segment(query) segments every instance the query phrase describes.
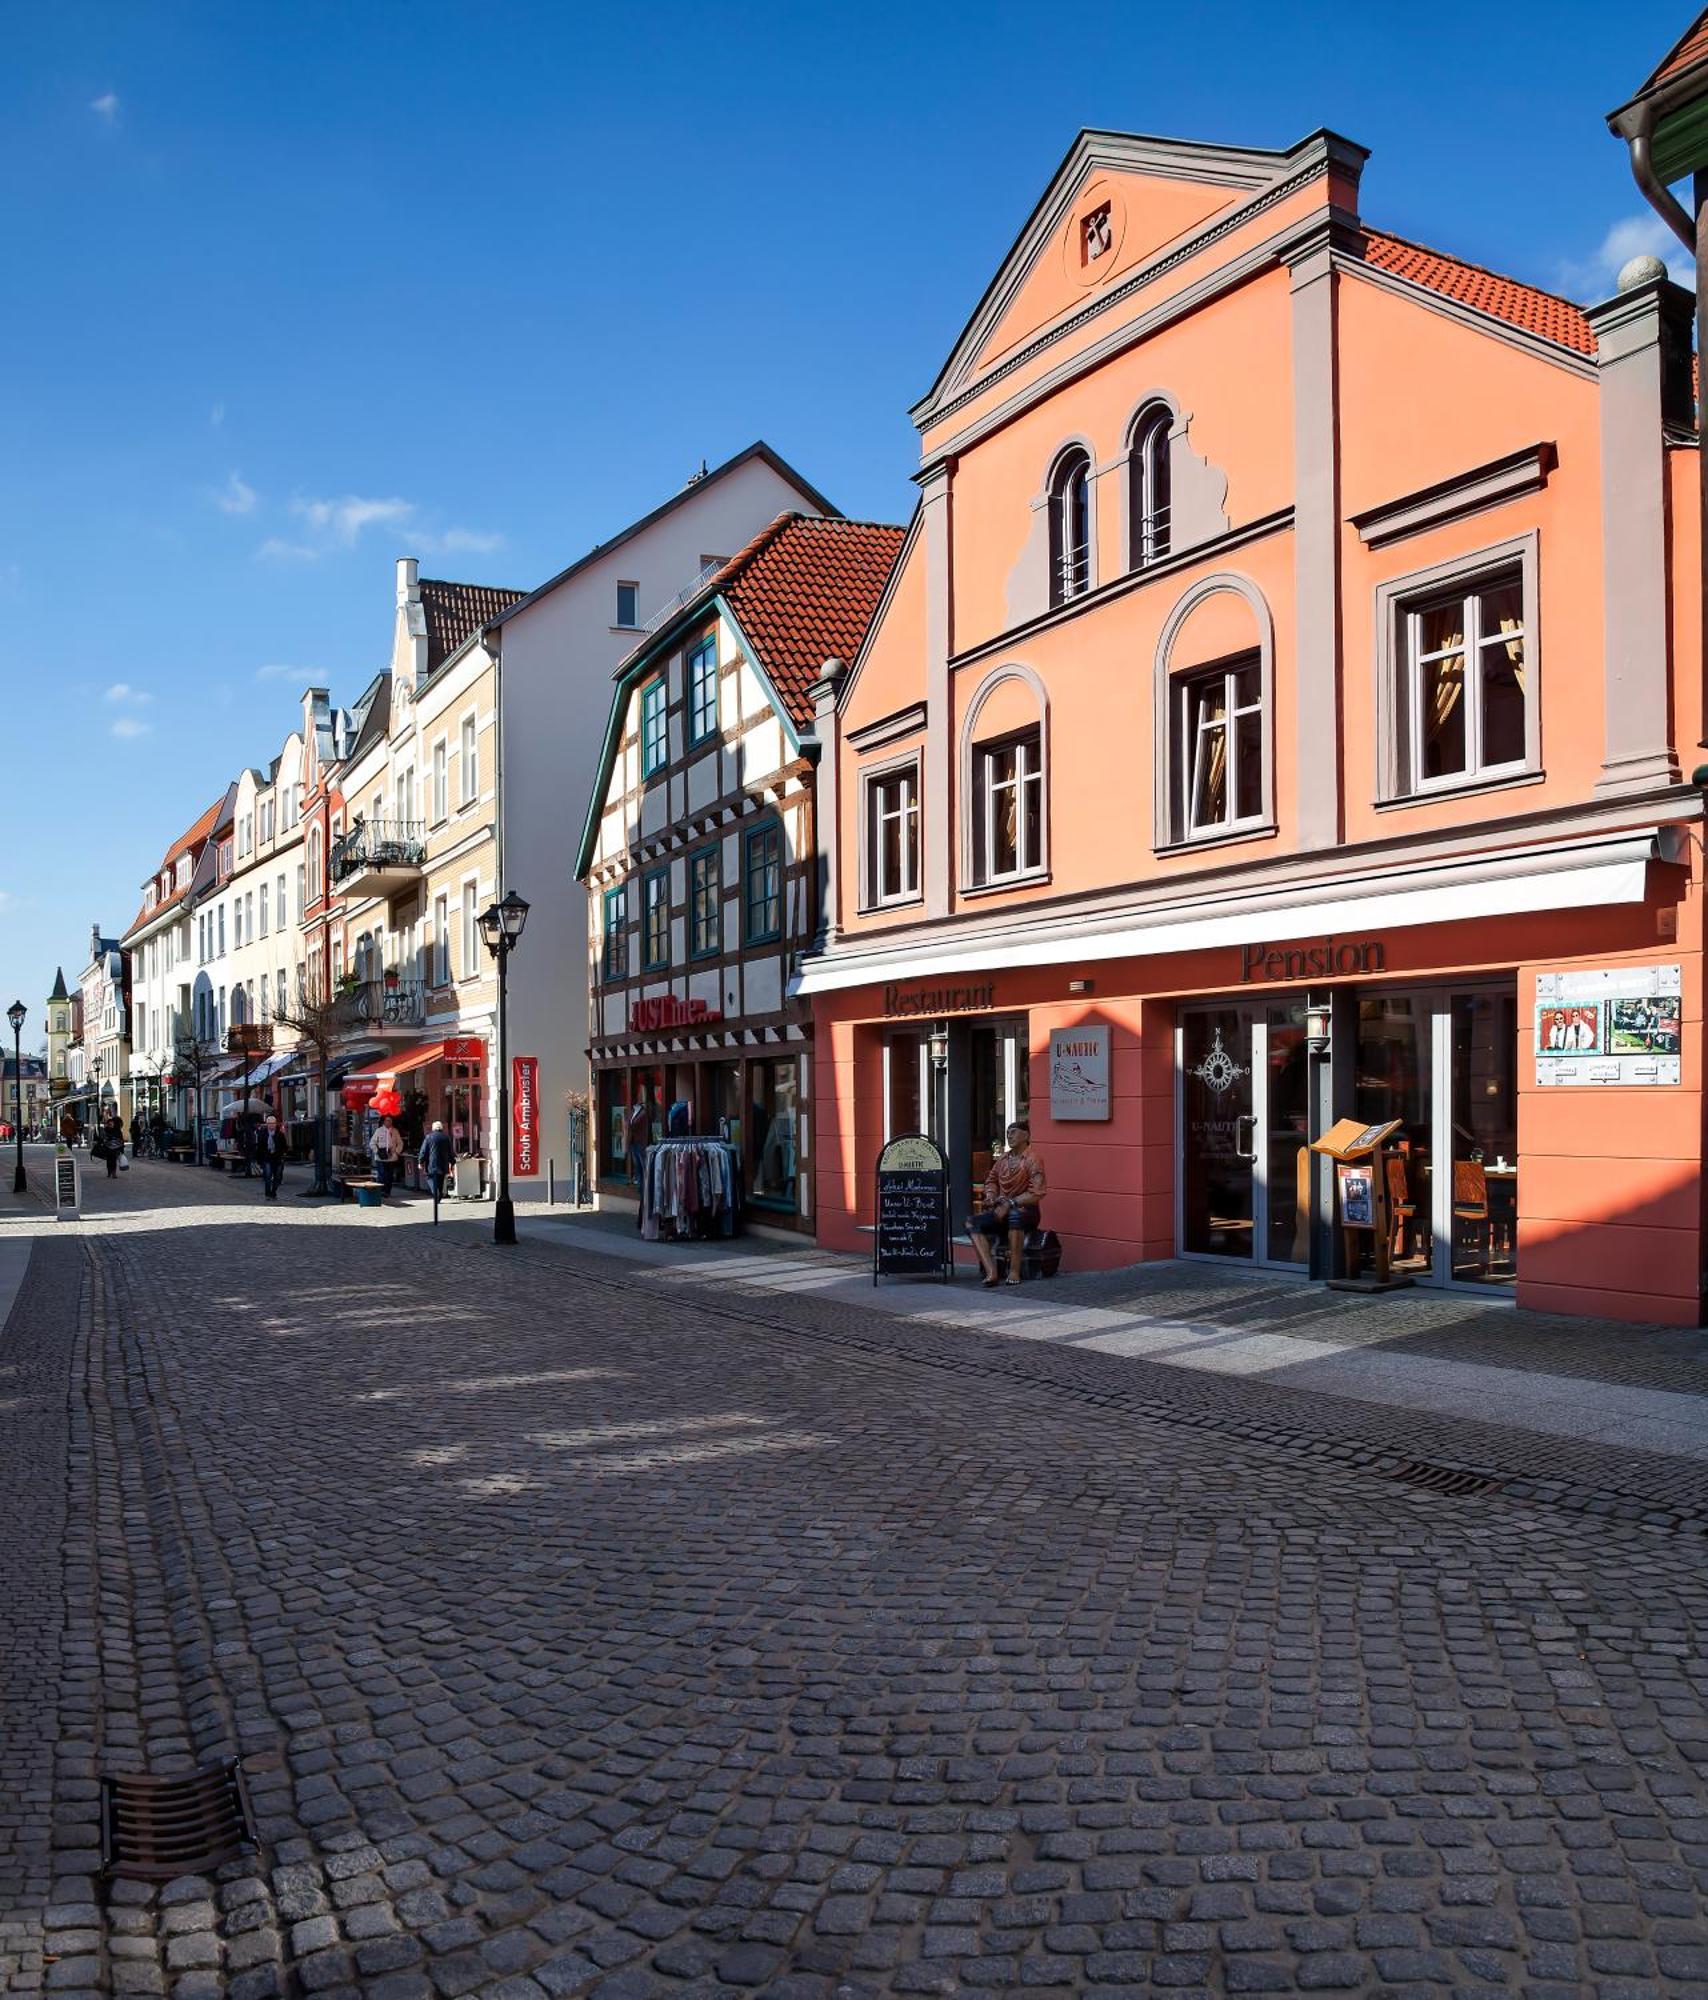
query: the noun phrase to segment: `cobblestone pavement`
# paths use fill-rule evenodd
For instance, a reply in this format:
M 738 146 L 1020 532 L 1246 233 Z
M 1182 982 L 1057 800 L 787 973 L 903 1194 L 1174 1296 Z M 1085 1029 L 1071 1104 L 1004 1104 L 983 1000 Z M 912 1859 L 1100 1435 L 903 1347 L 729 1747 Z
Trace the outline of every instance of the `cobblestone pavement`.
M 842 1304 L 641 1281 L 605 1259 L 526 1247 L 514 1253 L 341 1213 L 239 1206 L 243 1192 L 146 1165 L 91 1194 L 92 1221 L 44 1244 L 0 1345 L 0 1368 L 45 1342 L 72 1430 L 65 1490 L 62 1582 L 74 1701 L 59 1708 L 53 1854 L 42 1978 L 53 1991 L 374 1995 L 888 1994 L 974 1991 L 1520 1993 L 1541 2000 L 1708 1994 L 1708 1579 L 1702 1537 L 1510 1498 L 1444 1499 L 1253 1433 L 1263 1388 L 1172 1375 L 1154 1408 L 1137 1400 L 1165 1370 L 890 1321 Z M 226 1752 L 244 1756 L 263 1850 L 209 1880 L 96 1892 L 89 1782 L 95 1770 L 188 1768 Z M 17 1685 L 20 1630 L 1 1621 L 4 1687 Z

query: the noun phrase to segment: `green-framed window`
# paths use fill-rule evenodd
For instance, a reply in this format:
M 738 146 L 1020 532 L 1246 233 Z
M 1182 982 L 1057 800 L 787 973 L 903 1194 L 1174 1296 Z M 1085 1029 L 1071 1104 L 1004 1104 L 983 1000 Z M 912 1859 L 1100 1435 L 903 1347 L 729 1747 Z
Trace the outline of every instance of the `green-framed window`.
M 718 726 L 719 692 L 719 670 L 717 635 L 715 629 L 702 636 L 688 652 L 686 662 L 690 744 L 699 744 L 717 733 Z
M 648 777 L 662 769 L 668 760 L 667 690 L 665 679 L 661 676 L 651 681 L 643 688 L 641 696 L 641 739 L 642 777 Z
M 669 866 L 665 865 L 650 871 L 643 878 L 643 965 L 646 970 L 655 970 L 668 966 L 670 959 L 670 905 Z
M 627 976 L 626 890 L 622 885 L 606 889 L 603 898 L 603 969 L 606 980 L 620 980 Z
M 717 844 L 695 851 L 689 859 L 690 956 L 703 959 L 718 954 L 722 948 L 721 925 L 722 904 L 721 849 Z
M 776 820 L 768 820 L 749 830 L 744 837 L 744 942 L 749 945 L 774 942 L 782 936 L 783 866 L 782 828 Z

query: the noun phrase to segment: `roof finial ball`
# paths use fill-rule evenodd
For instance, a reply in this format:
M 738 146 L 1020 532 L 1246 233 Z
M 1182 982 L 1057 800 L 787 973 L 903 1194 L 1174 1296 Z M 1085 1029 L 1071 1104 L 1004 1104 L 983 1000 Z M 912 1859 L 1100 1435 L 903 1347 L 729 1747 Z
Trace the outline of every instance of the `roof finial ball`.
M 838 658 L 832 657 L 824 660 L 818 676 L 819 685 L 832 687 L 843 678 L 846 672 L 845 663 Z
M 1620 269 L 1616 281 L 1617 292 L 1626 293 L 1667 277 L 1667 267 L 1663 260 L 1650 253 L 1643 253 L 1629 259 Z

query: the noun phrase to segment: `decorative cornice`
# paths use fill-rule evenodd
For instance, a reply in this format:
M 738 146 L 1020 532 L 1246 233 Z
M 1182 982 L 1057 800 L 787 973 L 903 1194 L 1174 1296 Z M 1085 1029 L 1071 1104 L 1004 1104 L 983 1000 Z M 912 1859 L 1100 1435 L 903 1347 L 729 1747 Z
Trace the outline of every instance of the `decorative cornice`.
M 1366 547 L 1380 548 L 1405 537 L 1542 489 L 1557 464 L 1556 445 L 1551 441 L 1541 441 L 1404 496 L 1365 509 L 1349 518 Z
M 927 726 L 928 704 L 922 700 L 846 734 L 845 741 L 850 749 L 861 752 L 876 748 L 897 738 L 918 732 Z

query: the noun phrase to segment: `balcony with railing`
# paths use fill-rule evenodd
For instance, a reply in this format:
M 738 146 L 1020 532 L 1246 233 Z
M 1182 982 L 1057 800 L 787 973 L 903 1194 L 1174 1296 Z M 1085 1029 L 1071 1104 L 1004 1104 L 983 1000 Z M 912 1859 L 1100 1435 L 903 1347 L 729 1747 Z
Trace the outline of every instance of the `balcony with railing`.
M 425 824 L 397 819 L 359 819 L 332 845 L 329 860 L 331 885 L 342 894 L 396 896 L 416 885 L 421 877 L 426 855 Z
M 426 1013 L 426 988 L 424 982 L 387 977 L 378 980 L 347 982 L 337 996 L 348 1031 L 417 1030 L 424 1024 Z

